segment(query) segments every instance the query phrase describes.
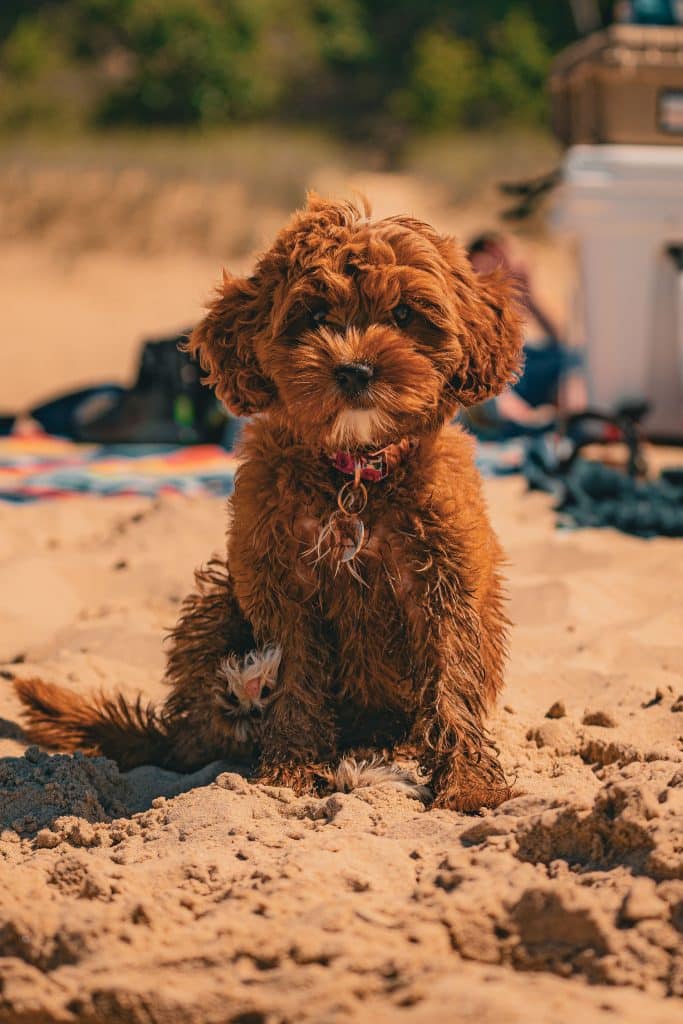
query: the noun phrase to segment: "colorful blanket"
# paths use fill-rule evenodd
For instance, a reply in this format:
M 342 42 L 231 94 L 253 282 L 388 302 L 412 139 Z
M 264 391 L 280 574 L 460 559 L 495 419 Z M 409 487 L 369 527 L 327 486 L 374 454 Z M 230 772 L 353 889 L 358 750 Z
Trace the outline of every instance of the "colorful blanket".
M 231 493 L 237 461 L 234 455 L 219 446 L 205 445 L 180 448 L 160 445 L 129 445 L 111 446 L 83 445 L 47 435 L 0 438 L 0 499 L 16 502 L 24 502 L 44 498 L 64 497 L 76 494 L 151 496 L 166 492 L 188 494 L 207 493 L 222 495 Z
M 233 453 L 214 445 L 175 447 L 160 445 L 129 445 L 107 446 L 77 444 L 57 437 L 39 435 L 0 438 L 0 501 L 26 502 L 44 498 L 60 498 L 80 494 L 107 496 L 120 495 L 152 496 L 163 493 L 228 495 L 232 490 L 237 461 Z M 478 460 L 481 471 L 486 475 L 519 471 L 523 458 L 523 448 L 518 441 L 498 444 L 488 442 L 478 445 Z

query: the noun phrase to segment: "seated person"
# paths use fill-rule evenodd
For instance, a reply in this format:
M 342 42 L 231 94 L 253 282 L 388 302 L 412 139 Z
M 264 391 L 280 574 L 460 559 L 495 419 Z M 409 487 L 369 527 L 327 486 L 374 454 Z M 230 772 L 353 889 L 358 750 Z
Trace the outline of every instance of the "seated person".
M 560 343 L 557 327 L 535 295 L 528 272 L 522 264 L 513 265 L 505 238 L 492 231 L 478 236 L 470 242 L 467 252 L 473 267 L 479 273 L 487 273 L 499 266 L 506 268 L 518 281 L 520 296 L 526 312 L 525 364 L 521 378 L 500 396 L 468 411 L 464 418 L 467 425 L 481 437 L 507 437 L 546 430 L 556 420 L 559 404 L 576 408 L 585 404 L 584 385 L 574 377 L 571 383 L 571 395 L 567 388 L 571 375 L 581 364 L 581 354 Z

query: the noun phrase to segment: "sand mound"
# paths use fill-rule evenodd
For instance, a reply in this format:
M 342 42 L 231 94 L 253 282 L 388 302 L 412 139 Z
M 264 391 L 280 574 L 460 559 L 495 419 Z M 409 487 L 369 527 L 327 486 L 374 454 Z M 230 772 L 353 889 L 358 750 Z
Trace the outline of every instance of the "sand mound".
M 0 761 L 0 828 L 9 826 L 20 835 L 29 834 L 49 824 L 56 818 L 68 814 L 89 822 L 105 821 L 113 815 L 124 813 L 126 809 L 124 802 L 129 787 L 113 763 L 101 758 L 88 758 L 78 754 L 73 757 L 59 755 L 51 757 L 36 747 L 30 747 L 22 759 L 7 758 Z

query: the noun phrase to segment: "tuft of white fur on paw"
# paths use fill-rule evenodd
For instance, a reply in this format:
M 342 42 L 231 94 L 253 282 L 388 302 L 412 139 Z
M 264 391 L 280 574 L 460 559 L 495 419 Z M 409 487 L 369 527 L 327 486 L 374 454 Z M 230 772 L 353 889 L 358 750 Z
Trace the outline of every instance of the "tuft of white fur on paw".
M 281 648 L 275 644 L 267 644 L 261 649 L 253 650 L 242 656 L 232 654 L 221 660 L 213 689 L 215 698 L 223 714 L 233 720 L 237 739 L 245 741 L 254 730 L 255 722 L 271 701 L 277 684 L 277 678 L 282 655 Z
M 388 764 L 378 757 L 374 757 L 369 760 L 358 761 L 354 758 L 343 758 L 332 774 L 332 784 L 337 791 L 347 793 L 359 788 L 378 786 L 390 786 L 399 790 L 416 799 L 426 802 L 431 799 L 431 794 L 427 786 L 418 783 L 412 773 L 395 765 Z
M 274 644 L 268 644 L 261 649 L 253 650 L 242 656 L 231 654 L 221 661 L 218 674 L 227 682 L 228 688 L 234 695 L 250 704 L 259 699 L 264 686 L 273 689 L 277 676 L 282 654 L 281 648 Z

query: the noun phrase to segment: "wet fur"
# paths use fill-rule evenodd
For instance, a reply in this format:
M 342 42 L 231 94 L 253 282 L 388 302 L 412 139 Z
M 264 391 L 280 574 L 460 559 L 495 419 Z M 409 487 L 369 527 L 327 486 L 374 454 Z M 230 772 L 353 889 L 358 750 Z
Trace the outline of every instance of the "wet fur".
M 257 758 L 256 778 L 307 792 L 329 783 L 341 758 L 369 759 L 375 751 L 409 750 L 414 753 L 440 806 L 468 810 L 497 805 L 510 791 L 485 727 L 486 716 L 502 686 L 507 626 L 500 580 L 501 550 L 488 521 L 470 439 L 458 427 L 446 426 L 456 409 L 499 393 L 520 367 L 521 332 L 514 294 L 504 276 L 476 277 L 458 244 L 410 217 L 373 222 L 353 205 L 312 198 L 279 235 L 248 278 L 225 277 L 189 344 L 221 399 L 236 413 L 253 415 L 244 433 L 230 514 L 226 558 L 200 574 L 171 638 L 167 672 L 170 694 L 162 709 L 132 709 L 118 699 L 87 703 L 35 681 L 17 684 L 27 710 L 29 738 L 49 745 L 105 752 L 127 766 L 147 760 L 183 770 L 236 753 Z M 317 534 L 334 509 L 343 479 L 325 455 L 338 447 L 381 446 L 405 436 L 419 437 L 419 449 L 380 483 L 370 485 L 363 518 L 369 538 L 348 574 L 328 558 L 311 560 Z M 240 742 L 215 693 L 225 660 L 275 643 L 283 652 L 275 691 L 249 741 Z M 350 402 L 334 383 L 335 366 L 363 360 L 377 370 L 368 393 Z M 410 305 L 413 320 L 402 330 L 391 316 L 401 302 Z M 310 318 L 324 308 L 325 324 Z

